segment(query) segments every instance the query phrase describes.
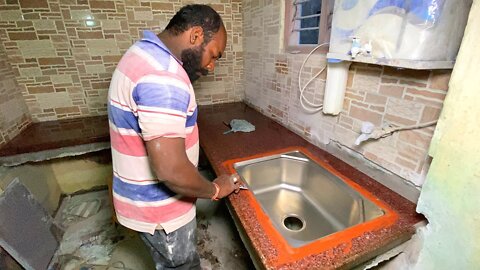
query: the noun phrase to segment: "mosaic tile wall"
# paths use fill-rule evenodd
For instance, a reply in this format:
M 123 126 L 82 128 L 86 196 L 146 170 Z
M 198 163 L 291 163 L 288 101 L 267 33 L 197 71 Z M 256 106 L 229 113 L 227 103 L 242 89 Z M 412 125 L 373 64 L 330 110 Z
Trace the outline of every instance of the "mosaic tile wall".
M 263 0 L 249 1 L 243 1 L 244 19 L 245 87 L 246 102 L 251 104 L 264 114 L 274 119 L 320 147 L 333 142 L 359 153 L 365 158 L 398 175 L 418 185 L 422 185 L 429 163 L 427 151 L 434 131 L 434 127 L 396 133 L 392 136 L 376 141 L 370 141 L 355 147 L 354 142 L 359 135 L 362 122 L 369 121 L 378 126 L 389 124 L 400 126 L 422 123 L 438 119 L 447 90 L 451 71 L 426 71 L 404 70 L 365 64 L 354 64 L 350 67 L 347 90 L 343 108 L 339 116 L 331 116 L 320 114 L 307 114 L 300 106 L 299 100 L 298 73 L 306 55 L 290 54 L 284 53 L 281 47 L 283 35 L 282 25 L 283 1 L 269 1 Z M 302 86 L 325 65 L 325 56 L 314 55 L 307 63 L 301 77 Z M 316 103 L 322 103 L 325 84 L 325 72 L 318 79 L 314 80 L 305 92 L 308 99 Z
M 17 135 L 31 122 L 27 107 L 20 92 L 20 89 L 15 78 L 15 75 L 8 61 L 3 45 L 0 42 L 0 147 Z
M 215 73 L 196 82 L 195 87 L 199 104 L 208 104 L 242 100 L 244 93 L 242 84 L 243 72 L 242 35 L 242 0 L 222 0 L 200 1 L 172 0 L 157 1 L 129 0 L 0 0 L 0 38 L 5 47 L 6 52 L 33 121 L 43 121 L 106 114 L 106 97 L 111 76 L 119 59 L 129 46 L 140 37 L 141 31 L 147 29 L 160 32 L 179 8 L 188 3 L 201 3 L 210 4 L 221 14 L 227 28 L 228 38 L 226 52 L 218 64 Z

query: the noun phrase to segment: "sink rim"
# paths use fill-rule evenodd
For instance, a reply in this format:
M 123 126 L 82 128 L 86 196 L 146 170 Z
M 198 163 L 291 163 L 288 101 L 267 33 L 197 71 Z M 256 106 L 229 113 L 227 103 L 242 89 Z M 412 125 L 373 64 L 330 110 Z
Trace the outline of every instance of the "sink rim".
M 311 151 L 301 146 L 294 146 L 257 154 L 250 156 L 228 160 L 222 163 L 223 167 L 227 169 L 229 173 L 236 173 L 234 166 L 235 163 L 259 158 L 264 158 L 275 155 L 296 151 L 300 152 L 339 178 L 352 188 L 358 192 L 384 211 L 384 215 L 363 223 L 355 225 L 351 227 L 319 239 L 300 247 L 291 247 L 270 221 L 269 217 L 263 210 L 252 191 L 246 190 L 241 192 L 242 198 L 248 200 L 248 205 L 253 208 L 255 214 L 258 221 L 258 225 L 263 231 L 268 239 L 277 249 L 278 256 L 275 264 L 279 265 L 303 259 L 307 256 L 321 253 L 333 247 L 343 244 L 348 245 L 343 252 L 348 252 L 351 247 L 351 240 L 356 237 L 368 232 L 388 227 L 396 222 L 399 217 L 398 213 L 391 208 L 388 204 L 382 201 L 357 183 L 342 174 L 320 158 L 311 153 Z M 246 231 L 247 236 L 251 237 L 248 231 Z
M 386 211 L 383 208 L 338 177 L 316 161 L 305 154 L 300 150 L 296 150 L 237 162 L 233 164 L 235 170 L 248 188 L 252 192 L 266 214 L 279 232 L 285 239 L 291 247 L 297 248 L 307 244 L 357 225 L 361 225 L 384 215 Z M 270 185 L 265 186 L 260 183 L 251 182 L 252 179 L 244 179 L 245 173 L 249 171 L 248 167 L 266 166 L 272 168 L 269 162 L 275 162 L 278 160 L 285 160 L 285 162 L 298 161 L 318 168 L 318 173 L 325 175 L 324 179 L 332 186 L 338 187 L 338 191 L 350 198 L 352 202 L 357 201 L 361 201 L 361 205 L 369 205 L 363 214 L 358 214 L 364 218 L 358 217 L 364 221 L 341 220 L 342 216 L 335 215 L 333 212 L 338 214 L 343 212 L 341 208 L 332 209 L 324 208 L 324 210 L 319 212 L 312 212 L 312 208 L 297 209 L 297 212 L 289 212 L 287 205 L 283 205 L 275 199 L 275 204 L 280 204 L 276 206 L 265 202 L 265 195 L 272 193 L 277 194 L 284 194 L 281 192 L 294 192 L 294 194 L 306 194 L 305 185 L 309 184 L 283 182 L 281 179 L 279 184 L 275 181 Z M 297 218 L 297 221 L 291 220 L 290 226 L 301 226 L 301 229 L 290 229 L 285 221 L 287 217 Z M 320 214 L 318 218 L 327 220 L 326 222 L 315 223 L 319 220 L 313 216 L 304 216 L 307 214 Z M 299 195 L 310 207 L 315 205 L 301 195 Z M 346 215 L 349 219 L 352 213 L 352 209 L 346 209 Z M 365 219 L 367 213 L 377 216 Z M 307 228 L 309 222 L 316 225 L 311 225 Z M 337 225 L 344 228 L 336 228 Z M 330 216 L 333 220 L 326 218 Z M 328 173 L 333 177 L 327 176 Z M 374 210 L 371 206 L 375 206 Z M 316 230 L 316 226 L 320 226 Z M 273 214 L 276 216 L 269 216 Z

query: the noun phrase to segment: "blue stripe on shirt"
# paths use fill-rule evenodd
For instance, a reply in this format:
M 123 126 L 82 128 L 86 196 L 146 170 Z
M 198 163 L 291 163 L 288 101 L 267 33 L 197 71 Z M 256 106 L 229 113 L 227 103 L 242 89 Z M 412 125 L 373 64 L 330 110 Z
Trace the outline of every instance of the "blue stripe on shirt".
M 161 201 L 167 199 L 176 195 L 176 194 L 166 187 L 163 183 L 159 183 L 147 185 L 137 185 L 128 183 L 121 181 L 118 177 L 114 176 L 112 188 L 114 192 L 123 197 L 136 201 L 150 202 Z
M 170 85 L 161 84 L 153 83 L 138 83 L 134 89 L 132 94 L 133 98 L 137 105 L 142 106 L 154 107 L 175 110 L 187 113 L 189 103 L 190 99 L 190 94 L 183 89 Z
M 136 133 L 141 133 L 141 130 L 139 126 L 137 117 L 130 111 L 125 111 L 114 106 L 109 103 L 107 107 L 108 107 L 108 112 L 110 121 L 118 128 L 133 129 Z
M 162 48 L 156 44 L 149 41 L 143 40 L 142 41 L 138 41 L 135 45 L 150 55 L 162 66 L 164 70 L 168 70 L 170 62 L 170 56 L 168 52 L 161 51 L 166 49 Z M 160 47 L 163 50 L 159 50 Z
M 186 127 L 190 127 L 195 125 L 197 119 L 198 111 L 198 107 L 197 107 L 194 112 L 191 116 L 187 116 L 186 125 Z

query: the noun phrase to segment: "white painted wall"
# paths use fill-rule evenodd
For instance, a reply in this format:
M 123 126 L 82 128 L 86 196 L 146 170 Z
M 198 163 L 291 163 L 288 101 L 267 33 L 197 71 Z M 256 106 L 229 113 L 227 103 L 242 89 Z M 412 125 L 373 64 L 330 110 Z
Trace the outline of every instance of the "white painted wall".
M 433 160 L 420 196 L 417 210 L 425 215 L 429 221 L 429 225 L 418 234 L 423 241 L 417 262 L 413 269 L 423 270 L 460 269 L 480 269 L 480 136 L 480 77 L 478 71 L 480 67 L 480 54 L 478 50 L 480 42 L 480 0 L 474 0 L 458 57 L 450 82 L 449 89 L 441 116 L 431 143 L 430 154 Z

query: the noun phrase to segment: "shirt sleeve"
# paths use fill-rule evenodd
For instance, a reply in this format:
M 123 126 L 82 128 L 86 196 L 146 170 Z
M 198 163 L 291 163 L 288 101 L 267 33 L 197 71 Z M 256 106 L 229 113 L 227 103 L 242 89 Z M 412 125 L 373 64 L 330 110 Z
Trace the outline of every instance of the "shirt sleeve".
M 188 85 L 180 80 L 170 79 L 166 78 L 156 82 L 144 82 L 137 84 L 132 94 L 133 98 L 137 105 L 138 122 L 142 133 L 143 139 L 146 141 L 161 137 L 168 137 L 173 138 L 177 137 L 186 138 L 186 123 L 188 108 L 190 100 L 190 95 L 188 91 Z

